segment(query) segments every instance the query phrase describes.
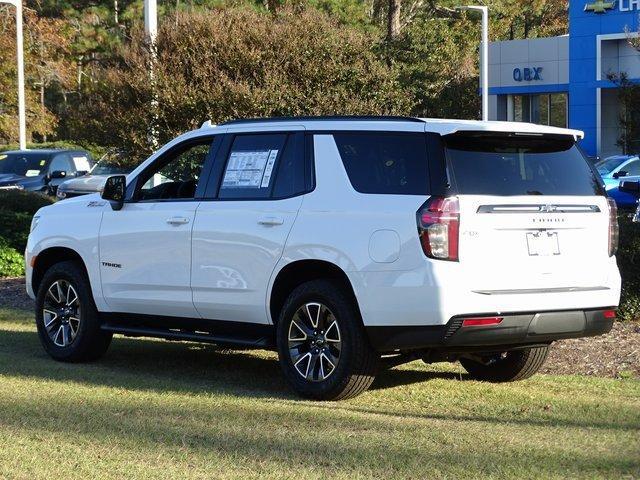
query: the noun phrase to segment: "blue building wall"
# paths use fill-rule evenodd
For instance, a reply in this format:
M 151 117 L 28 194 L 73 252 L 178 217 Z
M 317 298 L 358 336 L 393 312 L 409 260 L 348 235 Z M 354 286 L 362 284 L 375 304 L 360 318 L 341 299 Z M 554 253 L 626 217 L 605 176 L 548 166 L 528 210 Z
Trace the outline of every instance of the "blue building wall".
M 597 88 L 613 87 L 609 81 L 597 81 L 597 35 L 603 34 L 624 33 L 626 29 L 633 32 L 638 30 L 638 20 L 639 10 L 620 11 L 620 1 L 624 8 L 629 8 L 629 0 L 615 0 L 614 8 L 600 14 L 584 10 L 585 5 L 594 1 L 577 0 L 571 0 L 569 8 L 569 56 L 570 60 L 569 71 L 569 127 L 585 131 L 585 138 L 582 142 L 582 146 L 588 154 L 593 155 L 597 154 Z

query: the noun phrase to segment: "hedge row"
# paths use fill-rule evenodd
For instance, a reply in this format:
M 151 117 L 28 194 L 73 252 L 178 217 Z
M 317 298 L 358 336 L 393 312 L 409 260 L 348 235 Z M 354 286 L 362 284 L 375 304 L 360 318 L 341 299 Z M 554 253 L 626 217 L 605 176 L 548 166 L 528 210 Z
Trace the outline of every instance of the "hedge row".
M 24 263 L 23 254 L 27 241 L 32 217 L 40 208 L 53 203 L 54 199 L 43 194 L 17 190 L 0 190 L 0 277 L 20 276 L 24 274 Z

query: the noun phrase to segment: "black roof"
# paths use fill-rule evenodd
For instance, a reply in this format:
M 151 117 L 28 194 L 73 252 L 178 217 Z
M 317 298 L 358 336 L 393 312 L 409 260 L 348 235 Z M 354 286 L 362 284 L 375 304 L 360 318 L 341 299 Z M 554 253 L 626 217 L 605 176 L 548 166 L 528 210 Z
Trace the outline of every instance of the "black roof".
M 335 115 L 337 116 L 301 116 L 279 117 L 253 118 L 231 120 L 220 124 L 221 125 L 230 125 L 250 123 L 265 123 L 272 122 L 295 121 L 386 121 L 409 122 L 425 123 L 421 120 L 413 117 L 393 116 L 351 116 L 347 115 L 343 116 Z

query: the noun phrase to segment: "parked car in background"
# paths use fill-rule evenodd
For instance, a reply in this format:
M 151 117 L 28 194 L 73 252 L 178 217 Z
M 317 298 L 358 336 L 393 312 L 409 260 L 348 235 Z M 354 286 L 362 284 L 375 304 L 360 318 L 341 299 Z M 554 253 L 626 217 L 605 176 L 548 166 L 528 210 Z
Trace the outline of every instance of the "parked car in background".
M 635 213 L 633 217 L 633 222 L 640 222 L 640 177 L 635 177 L 623 180 L 620 183 L 619 189 L 624 192 L 636 198 L 637 205 Z
M 93 161 L 89 152 L 82 150 L 48 149 L 36 149 L 32 150 L 20 150 L 0 152 L 0 188 L 15 188 L 46 193 L 50 195 L 56 195 L 57 187 L 65 180 L 86 174 L 92 167 Z
M 86 175 L 63 182 L 58 188 L 56 196 L 60 199 L 70 198 L 82 195 L 99 192 L 101 191 L 108 176 L 122 174 L 129 174 L 133 167 L 125 166 L 123 161 L 124 153 L 120 151 L 110 151 L 101 158 Z
M 606 190 L 608 195 L 615 200 L 618 207 L 634 207 L 637 202 L 637 198 L 630 194 L 619 189 L 621 179 L 631 177 L 638 177 L 640 180 L 640 157 L 633 155 L 616 155 L 604 159 L 596 163 L 595 166 L 604 181 Z

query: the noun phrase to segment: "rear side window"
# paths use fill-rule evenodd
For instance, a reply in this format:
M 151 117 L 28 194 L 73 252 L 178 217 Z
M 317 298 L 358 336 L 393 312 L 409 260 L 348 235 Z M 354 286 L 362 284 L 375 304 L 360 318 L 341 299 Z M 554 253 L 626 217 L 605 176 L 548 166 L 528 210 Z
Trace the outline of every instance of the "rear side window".
M 453 178 L 458 193 L 467 194 L 510 196 L 511 195 L 597 195 L 602 194 L 599 180 L 572 138 L 564 136 L 524 136 L 463 133 L 444 136 L 450 173 Z
M 231 149 L 228 155 L 226 165 L 219 192 L 219 198 L 238 199 L 253 199 L 270 197 L 278 164 L 283 155 L 283 150 L 287 141 L 288 134 L 259 134 L 237 135 L 234 139 Z
M 381 194 L 397 194 L 424 195 L 428 193 L 428 170 L 426 136 L 422 133 L 355 132 L 344 132 L 333 135 L 351 183 L 355 190 L 362 193 Z

